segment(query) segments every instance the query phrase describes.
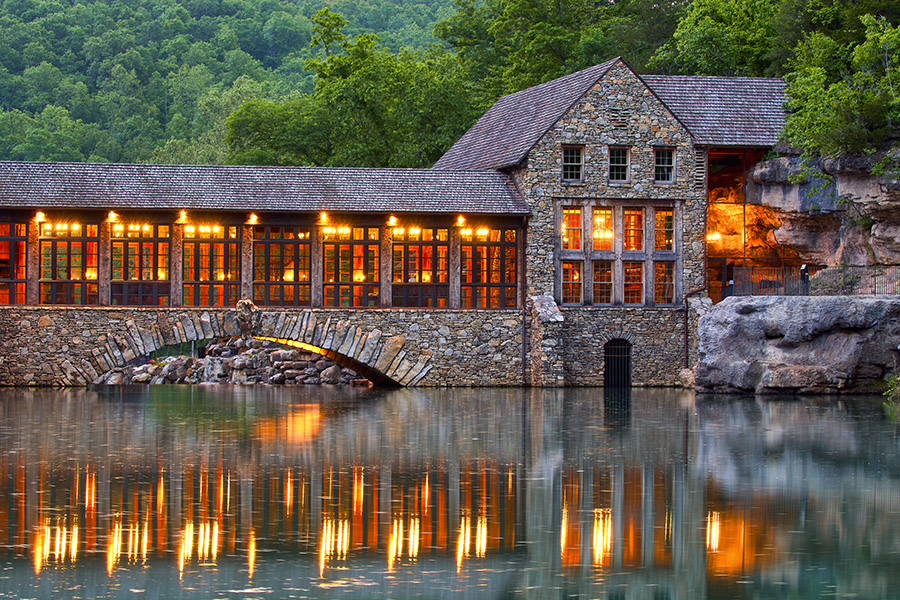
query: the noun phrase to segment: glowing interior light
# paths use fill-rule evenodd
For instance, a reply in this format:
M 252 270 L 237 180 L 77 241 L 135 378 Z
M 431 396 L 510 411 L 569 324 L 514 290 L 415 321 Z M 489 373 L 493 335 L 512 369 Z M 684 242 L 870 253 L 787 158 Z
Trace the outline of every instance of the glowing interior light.
M 718 550 L 720 530 L 720 514 L 716 511 L 710 511 L 707 515 L 707 525 L 706 544 L 708 552 L 717 552 Z
M 413 227 L 412 229 L 411 227 L 409 232 L 411 236 L 416 236 L 420 235 L 421 231 L 422 230 L 418 227 Z
M 117 222 L 118 218 L 118 214 L 114 211 L 110 211 L 108 214 L 107 221 L 111 223 L 113 223 Z
M 179 217 L 177 221 L 177 223 L 182 224 L 187 222 L 188 218 L 188 214 L 186 210 L 181 210 L 179 213 Z
M 329 219 L 327 212 L 323 211 L 321 212 L 320 213 L 320 223 L 324 224 L 328 223 Z
M 396 217 L 392 215 L 391 215 L 388 220 L 388 225 L 392 227 L 396 225 L 398 221 Z
M 258 222 L 258 217 L 255 213 L 251 213 L 249 216 L 248 220 L 248 224 L 252 225 L 256 225 Z
M 43 223 L 46 219 L 46 217 L 45 213 L 41 211 L 37 211 L 35 215 L 35 222 L 39 223 Z
M 459 227 L 463 227 L 466 223 L 466 219 L 463 215 L 459 215 L 456 221 L 456 225 Z
M 712 232 L 707 235 L 707 241 L 717 241 L 721 239 L 721 234 L 718 232 Z

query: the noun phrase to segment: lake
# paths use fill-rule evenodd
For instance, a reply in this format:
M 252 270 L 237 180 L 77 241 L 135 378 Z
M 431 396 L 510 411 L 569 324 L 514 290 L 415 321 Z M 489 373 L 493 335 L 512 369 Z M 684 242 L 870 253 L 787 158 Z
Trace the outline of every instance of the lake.
M 531 389 L 365 390 L 311 386 L 151 386 L 61 390 L 0 389 L 0 598 L 607 598 L 613 600 L 772 598 L 900 598 L 900 434 L 881 417 L 877 399 L 755 400 L 704 398 L 685 391 L 640 389 L 606 394 L 600 389 Z

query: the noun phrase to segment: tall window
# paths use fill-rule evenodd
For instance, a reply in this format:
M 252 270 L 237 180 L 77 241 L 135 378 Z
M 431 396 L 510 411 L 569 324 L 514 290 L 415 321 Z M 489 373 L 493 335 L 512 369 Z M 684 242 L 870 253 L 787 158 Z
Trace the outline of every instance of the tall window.
M 655 209 L 655 216 L 654 239 L 654 251 L 674 251 L 674 218 L 672 209 Z
M 643 303 L 643 281 L 644 263 L 635 261 L 623 262 L 624 284 L 624 304 L 638 305 Z
M 254 302 L 259 305 L 268 306 L 310 306 L 310 233 L 308 228 L 269 226 L 253 226 L 253 257 L 254 264 L 253 287 Z
M 669 304 L 674 304 L 675 292 L 674 269 L 674 262 L 670 261 L 656 261 L 654 264 L 654 301 L 656 305 Z
M 582 273 L 581 275 L 582 263 L 579 261 L 564 261 L 562 264 L 562 300 L 563 304 L 581 304 L 582 300 Z
M 580 208 L 564 208 L 562 215 L 563 224 L 562 227 L 562 249 L 567 250 L 581 250 L 582 220 L 582 212 Z
M 562 177 L 563 181 L 572 182 L 581 182 L 583 179 L 583 146 L 562 146 Z
M 183 304 L 187 306 L 229 306 L 235 304 L 240 297 L 240 251 L 239 228 L 235 226 L 203 225 L 186 225 L 184 231 L 183 254 Z
M 629 166 L 630 152 L 628 147 L 609 147 L 609 181 L 618 183 L 627 182 L 629 179 Z
M 661 148 L 655 150 L 655 161 L 654 178 L 656 183 L 673 183 L 675 180 L 675 171 L 674 160 L 675 150 L 671 148 Z
M 493 229 L 481 228 L 476 230 L 468 229 L 462 230 L 461 259 L 461 307 L 466 308 L 514 308 L 517 303 L 517 250 L 515 229 Z
M 170 283 L 169 253 L 170 247 L 170 226 L 164 225 L 113 223 L 111 234 L 111 278 L 110 289 L 112 305 L 152 305 L 165 306 L 169 305 Z
M 643 240 L 644 229 L 643 209 L 624 209 L 624 236 L 623 251 L 643 251 L 644 247 Z
M 98 304 L 98 260 L 99 228 L 98 224 L 62 223 L 42 223 L 40 233 L 40 300 L 42 304 Z
M 593 261 L 593 303 L 597 305 L 610 304 L 613 302 L 613 281 L 614 261 Z
M 393 228 L 392 255 L 392 305 L 400 307 L 446 307 L 448 303 L 449 288 L 448 269 L 449 245 L 449 233 L 447 229 L 417 228 Z
M 595 207 L 593 210 L 593 249 L 596 251 L 607 251 L 612 250 L 614 237 L 613 214 L 612 208 Z
M 26 257 L 27 223 L 0 223 L 0 305 L 25 304 Z
M 324 229 L 323 255 L 324 259 L 324 278 L 323 297 L 325 306 L 360 307 L 379 306 L 379 229 L 362 227 L 330 227 Z

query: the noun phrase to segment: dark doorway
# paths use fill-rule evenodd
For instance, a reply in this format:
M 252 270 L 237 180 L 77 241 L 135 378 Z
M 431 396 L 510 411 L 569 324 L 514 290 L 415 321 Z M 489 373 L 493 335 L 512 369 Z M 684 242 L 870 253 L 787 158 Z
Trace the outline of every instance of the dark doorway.
M 604 348 L 605 352 L 604 373 L 604 387 L 609 389 L 614 388 L 631 388 L 631 358 L 632 344 L 625 339 L 617 338 L 609 341 Z

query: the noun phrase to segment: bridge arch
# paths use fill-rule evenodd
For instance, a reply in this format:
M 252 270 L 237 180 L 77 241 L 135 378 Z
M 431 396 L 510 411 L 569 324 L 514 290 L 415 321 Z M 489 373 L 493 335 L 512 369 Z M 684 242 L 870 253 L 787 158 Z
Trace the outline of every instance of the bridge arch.
M 378 328 L 354 323 L 348 318 L 338 318 L 326 311 L 307 310 L 293 311 L 256 310 L 242 312 L 240 308 L 222 311 L 189 309 L 175 313 L 160 312 L 156 322 L 148 327 L 140 327 L 131 318 L 108 334 L 105 345 L 94 348 L 92 360 L 83 359 L 79 365 L 67 360 L 62 366 L 69 381 L 95 382 L 104 374 L 167 346 L 193 341 L 241 336 L 273 342 L 322 354 L 336 363 L 354 370 L 379 385 L 415 386 L 431 371 L 430 354 L 417 352 L 406 347 L 406 338 L 402 335 L 386 335 Z

